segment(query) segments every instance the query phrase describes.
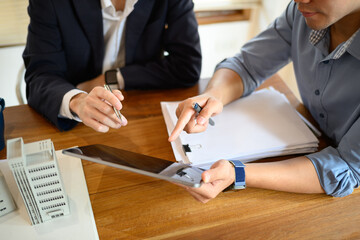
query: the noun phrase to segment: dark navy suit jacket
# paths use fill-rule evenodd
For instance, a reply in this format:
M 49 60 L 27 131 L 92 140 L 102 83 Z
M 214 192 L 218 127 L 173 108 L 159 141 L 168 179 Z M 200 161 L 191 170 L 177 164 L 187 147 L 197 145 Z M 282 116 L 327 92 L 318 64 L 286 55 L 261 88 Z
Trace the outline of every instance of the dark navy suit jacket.
M 28 9 L 30 20 L 26 47 L 23 54 L 23 58 L 26 66 L 25 80 L 27 84 L 26 92 L 29 105 L 47 118 L 61 130 L 69 130 L 77 124 L 74 120 L 57 118 L 64 94 L 75 88 L 77 84 L 94 78 L 102 73 L 104 50 L 103 24 L 100 0 L 30 0 Z M 193 11 L 193 4 L 191 0 L 139 0 L 136 4 L 134 9 L 127 19 L 125 37 L 126 66 L 121 69 L 126 89 L 141 89 L 186 87 L 194 85 L 199 79 L 201 67 L 201 54 L 197 23 Z M 164 51 L 169 52 L 168 56 L 164 56 Z

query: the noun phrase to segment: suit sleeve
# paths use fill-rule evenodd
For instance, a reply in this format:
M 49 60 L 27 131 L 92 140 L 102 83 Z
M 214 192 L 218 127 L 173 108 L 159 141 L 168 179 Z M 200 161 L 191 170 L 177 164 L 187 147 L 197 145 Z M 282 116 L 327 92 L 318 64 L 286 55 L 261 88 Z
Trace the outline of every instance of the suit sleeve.
M 124 66 L 121 70 L 125 83 L 125 89 L 136 89 L 167 88 L 186 87 L 193 86 L 199 80 L 201 68 L 201 57 L 200 40 L 198 32 L 198 26 L 193 9 L 193 4 L 191 0 L 170 0 L 167 5 L 166 20 L 167 29 L 164 25 L 160 26 L 164 30 L 161 39 L 161 43 L 164 51 L 168 52 L 168 56 L 161 56 L 149 61 L 141 62 L 137 62 Z
M 62 118 L 58 118 L 59 111 L 63 97 L 67 91 L 76 88 L 64 78 L 67 70 L 67 66 L 65 54 L 62 48 L 61 34 L 57 25 L 56 14 L 51 1 L 35 0 L 30 0 L 28 10 L 30 18 L 30 23 L 28 29 L 28 33 L 26 46 L 23 55 L 24 62 L 26 67 L 25 82 L 26 80 L 26 92 L 28 104 L 41 114 L 60 129 L 65 130 L 70 129 L 76 125 L 76 121 Z

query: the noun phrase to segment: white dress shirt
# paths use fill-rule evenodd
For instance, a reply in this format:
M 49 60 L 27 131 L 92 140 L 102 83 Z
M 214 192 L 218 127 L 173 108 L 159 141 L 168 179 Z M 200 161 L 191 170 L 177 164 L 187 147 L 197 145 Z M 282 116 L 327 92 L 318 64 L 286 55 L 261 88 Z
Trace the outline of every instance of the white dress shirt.
M 111 1 L 112 0 L 100 0 L 101 4 L 103 20 L 103 32 L 104 38 L 105 52 L 103 64 L 103 74 L 108 70 L 123 67 L 125 64 L 125 47 L 123 43 L 124 39 L 124 32 L 126 19 L 129 14 L 133 11 L 134 7 L 138 0 L 126 0 L 125 6 L 123 11 L 117 11 Z M 64 95 L 59 113 L 59 117 L 73 119 L 77 121 L 81 122 L 81 119 L 76 116 L 70 111 L 70 107 L 69 105 L 71 98 L 80 93 L 87 93 L 78 89 L 73 89 Z M 124 80 L 119 70 L 118 73 L 118 78 L 119 88 L 122 89 L 124 88 Z

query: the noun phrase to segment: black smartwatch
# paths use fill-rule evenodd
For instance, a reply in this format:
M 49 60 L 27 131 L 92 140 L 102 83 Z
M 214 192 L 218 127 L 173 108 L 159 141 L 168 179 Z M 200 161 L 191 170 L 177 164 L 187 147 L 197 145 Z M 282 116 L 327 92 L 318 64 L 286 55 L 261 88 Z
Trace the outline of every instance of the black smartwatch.
M 111 89 L 119 89 L 117 76 L 119 69 L 112 69 L 105 72 L 105 83 L 110 86 Z

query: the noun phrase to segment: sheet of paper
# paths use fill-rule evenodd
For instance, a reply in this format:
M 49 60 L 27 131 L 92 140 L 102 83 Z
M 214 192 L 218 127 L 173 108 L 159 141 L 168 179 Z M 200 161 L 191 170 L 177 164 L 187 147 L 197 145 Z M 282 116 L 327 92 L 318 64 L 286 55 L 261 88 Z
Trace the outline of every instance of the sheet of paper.
M 88 240 L 99 239 L 96 226 L 90 201 L 85 179 L 82 166 L 80 159 L 64 155 L 60 151 L 56 151 L 58 163 L 70 205 L 70 215 L 55 219 L 55 220 L 36 225 L 31 225 L 25 206 L 13 176 L 9 168 L 6 160 L 0 160 L 0 168 L 4 176 L 17 206 L 16 210 L 0 218 L 0 233 L 1 239 L 20 239 L 35 240 L 50 239 L 54 240 L 73 239 L 86 239 Z
M 316 150 L 318 143 L 317 139 L 300 118 L 290 104 L 284 98 L 282 94 L 272 89 L 265 89 L 254 93 L 248 97 L 240 99 L 224 107 L 223 112 L 212 119 L 216 122 L 215 126 L 208 126 L 207 130 L 201 133 L 189 134 L 182 132 L 177 142 L 172 143 L 173 150 L 176 160 L 195 165 L 212 163 L 220 159 L 238 159 L 244 162 L 261 158 L 294 153 L 312 152 Z M 178 102 L 162 102 L 162 107 L 169 134 L 172 130 L 177 120 L 175 113 Z M 187 153 L 185 157 L 182 147 L 183 144 L 188 144 L 192 151 Z

